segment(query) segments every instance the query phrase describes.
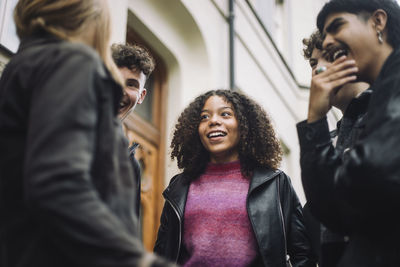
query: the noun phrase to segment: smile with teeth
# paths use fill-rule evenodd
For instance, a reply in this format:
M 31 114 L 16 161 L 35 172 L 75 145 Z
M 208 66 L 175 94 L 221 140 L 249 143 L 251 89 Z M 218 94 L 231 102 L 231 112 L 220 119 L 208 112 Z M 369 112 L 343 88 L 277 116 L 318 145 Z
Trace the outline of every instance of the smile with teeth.
M 333 55 L 333 60 L 335 60 L 340 57 L 344 55 L 347 55 L 347 51 L 345 50 L 340 50 L 336 51 Z
M 335 61 L 337 59 L 342 56 L 347 55 L 348 53 L 346 49 L 339 49 L 335 50 L 336 51 L 330 53 L 330 58 L 329 58 L 331 62 Z
M 214 131 L 216 132 L 212 132 L 206 135 L 208 136 L 206 137 L 210 138 L 221 137 L 226 136 L 226 133 L 221 131 Z

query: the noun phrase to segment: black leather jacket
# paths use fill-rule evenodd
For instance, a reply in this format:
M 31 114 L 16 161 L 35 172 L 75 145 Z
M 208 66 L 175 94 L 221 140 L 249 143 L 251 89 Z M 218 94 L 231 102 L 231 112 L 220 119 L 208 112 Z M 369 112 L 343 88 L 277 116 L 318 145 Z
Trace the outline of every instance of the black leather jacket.
M 400 237 L 400 229 L 398 225 L 397 212 L 400 208 L 400 59 L 400 50 L 396 49 L 387 59 L 382 68 L 378 77 L 370 88 L 372 92 L 366 114 L 357 125 L 359 133 L 351 147 L 343 152 L 332 147 L 326 118 L 310 124 L 302 124 L 298 129 L 301 152 L 302 175 L 304 188 L 312 212 L 322 222 L 330 228 L 350 235 L 350 242 L 341 262 L 342 266 L 399 266 L 400 258 L 400 246 L 398 241 Z
M 277 169 L 276 171 L 265 169 L 255 171 L 251 180 L 247 201 L 247 210 L 256 238 L 259 247 L 258 266 L 286 266 L 286 249 L 289 255 L 291 263 L 295 266 L 315 266 L 309 257 L 310 253 L 309 241 L 304 226 L 301 205 L 287 175 Z M 154 250 L 156 253 L 176 262 L 179 262 L 184 253 L 182 231 L 184 212 L 189 186 L 184 180 L 182 175 L 176 175 L 171 181 L 169 185 L 163 193 L 165 199 L 165 203 L 161 218 L 161 222 Z M 286 236 L 286 245 L 284 236 Z
M 310 212 L 310 205 L 313 210 L 318 209 L 325 210 L 319 201 L 307 202 L 303 209 L 306 222 L 312 228 L 308 230 L 312 238 L 312 246 L 319 258 L 318 262 L 320 267 L 336 266 L 341 257 L 348 243 L 348 236 L 335 232 L 321 224 Z M 339 154 L 343 154 L 343 151 L 352 147 L 358 138 L 363 128 L 363 122 L 369 102 L 372 91 L 368 89 L 359 96 L 350 102 L 342 118 L 337 124 L 337 129 L 330 132 L 332 139 L 337 137 L 337 141 L 335 147 L 335 151 Z M 304 187 L 308 189 L 313 186 L 313 180 L 321 178 L 319 172 L 311 162 L 319 161 L 319 164 L 323 164 L 323 155 L 317 154 L 312 154 L 318 158 L 314 158 L 309 153 L 307 157 L 301 157 L 302 179 Z M 299 135 L 303 138 L 304 133 L 308 127 L 312 127 L 317 132 L 327 130 L 327 128 L 318 128 L 319 123 L 310 125 L 305 121 L 301 121 L 297 126 Z M 306 189 L 306 195 L 308 196 L 310 192 Z M 329 211 L 324 212 L 329 213 Z

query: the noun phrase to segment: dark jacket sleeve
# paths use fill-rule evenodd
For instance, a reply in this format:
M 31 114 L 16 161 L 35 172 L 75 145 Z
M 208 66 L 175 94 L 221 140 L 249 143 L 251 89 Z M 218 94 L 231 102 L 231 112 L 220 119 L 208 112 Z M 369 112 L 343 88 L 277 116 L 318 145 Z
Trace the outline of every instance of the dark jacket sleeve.
M 281 173 L 279 180 L 279 185 L 281 193 L 280 195 L 282 206 L 285 224 L 287 244 L 287 251 L 290 257 L 290 261 L 294 267 L 316 266 L 316 262 L 311 249 L 310 240 L 305 225 L 302 211 L 302 207 L 295 191 L 291 184 L 290 179 L 285 173 Z
M 397 218 L 393 211 L 400 208 L 400 116 L 400 59 L 398 59 L 396 64 L 389 65 L 384 68 L 382 80 L 378 81 L 377 85 L 374 89 L 365 122 L 365 129 L 355 146 L 344 154 L 343 161 L 338 168 L 335 174 L 334 180 L 339 192 L 343 194 L 352 207 L 358 209 L 365 219 L 375 224 L 385 218 L 383 221 L 393 221 Z
M 154 248 L 154 252 L 159 255 L 165 258 L 174 262 L 178 262 L 180 257 L 179 253 L 182 253 L 182 249 L 179 245 L 181 237 L 180 228 L 180 223 L 178 216 L 173 208 L 170 203 L 166 200 L 163 208 L 160 220 L 160 225 L 158 231 L 157 237 Z M 170 184 L 174 182 L 178 178 L 178 174 L 171 179 Z
M 343 197 L 336 193 L 334 178 L 335 172 L 342 161 L 340 152 L 335 149 L 332 143 L 327 121 L 325 117 L 313 123 L 308 123 L 304 121 L 297 124 L 297 128 L 300 146 L 300 154 L 301 176 L 304 190 L 308 203 L 309 208 L 312 214 L 316 216 L 319 220 L 331 229 L 341 232 L 347 232 L 351 227 L 351 222 L 347 219 L 345 214 L 351 214 L 352 210 L 350 206 L 344 201 Z
M 101 63 L 89 56 L 79 53 L 72 53 L 66 60 L 51 70 L 43 82 L 33 90 L 30 106 L 28 132 L 24 173 L 25 193 L 26 202 L 37 222 L 45 231 L 48 237 L 59 250 L 78 266 L 137 266 L 141 263 L 148 267 L 152 262 L 154 257 L 145 252 L 139 240 L 130 234 L 121 222 L 101 199 L 93 184 L 91 169 L 96 151 L 96 125 L 98 118 L 98 103 L 96 97 L 96 90 L 111 90 L 98 71 Z
M 317 262 L 320 260 L 321 256 L 321 225 L 320 223 L 311 213 L 308 206 L 310 204 L 306 203 L 303 207 L 303 214 L 306 230 L 308 234 L 310 242 L 310 244 L 313 254 L 313 259 Z
M 373 92 L 367 113 L 364 119 L 365 126 L 354 146 L 342 155 L 334 149 L 328 137 L 327 123 L 325 118 L 310 124 L 302 122 L 297 125 L 301 151 L 301 157 L 302 179 L 307 199 L 310 203 L 310 209 L 327 227 L 346 233 L 355 229 L 359 231 L 367 231 L 372 227 L 383 230 L 388 226 L 382 227 L 378 225 L 384 221 L 395 222 L 393 210 L 398 210 L 400 206 L 400 155 L 397 151 L 400 147 L 400 90 L 400 62 L 397 51 L 397 59 L 392 57 L 385 65 L 378 79 L 371 88 Z
M 160 225 L 158 230 L 157 239 L 155 243 L 154 250 L 154 252 L 161 256 L 168 257 L 168 254 L 166 250 L 167 243 L 168 229 L 168 219 L 171 212 L 173 212 L 168 202 L 165 202 L 164 205 L 161 216 L 160 221 Z

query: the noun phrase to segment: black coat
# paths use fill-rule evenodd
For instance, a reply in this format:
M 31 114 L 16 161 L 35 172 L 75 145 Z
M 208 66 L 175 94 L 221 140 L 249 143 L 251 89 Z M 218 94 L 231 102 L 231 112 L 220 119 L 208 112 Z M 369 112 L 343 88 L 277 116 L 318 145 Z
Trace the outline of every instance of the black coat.
M 134 211 L 136 197 L 133 173 L 127 150 L 128 145 L 117 117 L 122 89 L 113 79 L 94 50 L 84 45 L 62 41 L 44 34 L 22 42 L 18 52 L 6 66 L 0 81 L 0 266 L 5 267 L 108 266 L 136 266 L 145 254 L 137 235 L 137 221 Z
M 259 255 L 257 261 L 260 266 L 286 266 L 285 240 L 284 236 L 286 236 L 287 251 L 290 257 L 293 266 L 316 266 L 309 260 L 310 250 L 309 241 L 305 231 L 302 213 L 302 209 L 295 192 L 291 185 L 290 180 L 283 172 L 264 169 L 262 170 L 256 170 L 251 180 L 249 191 L 247 198 L 247 210 L 259 249 Z M 161 222 L 154 250 L 156 253 L 176 262 L 179 262 L 186 250 L 183 248 L 182 231 L 184 212 L 189 186 L 182 175 L 178 175 L 173 178 L 163 194 L 166 201 L 164 207 L 161 218 Z
M 400 78 L 400 50 L 395 50 L 387 59 L 378 77 L 370 89 L 372 93 L 366 114 L 357 126 L 359 133 L 354 141 L 354 145 L 343 152 L 333 147 L 330 138 L 326 118 L 313 123 L 299 125 L 298 129 L 301 151 L 302 178 L 305 192 L 313 214 L 326 225 L 332 229 L 350 235 L 350 241 L 339 266 L 398 266 L 400 259 L 400 246 L 398 242 L 400 235 L 400 228 L 398 227 L 397 212 L 400 208 Z
M 348 243 L 348 236 L 337 233 L 322 225 L 310 212 L 310 203 L 306 203 L 303 209 L 307 227 L 312 238 L 312 246 L 319 258 L 318 262 L 320 267 L 332 267 L 336 266 L 341 258 Z M 335 149 L 339 154 L 353 146 L 358 138 L 363 126 L 363 122 L 372 92 L 371 90 L 366 90 L 358 97 L 351 100 L 342 118 L 337 124 L 337 129 L 330 132 L 331 138 L 337 138 Z M 312 179 L 307 178 L 305 174 L 313 176 L 318 175 L 318 172 L 315 172 L 315 166 L 307 163 L 311 161 L 311 158 L 301 157 L 302 179 L 306 187 L 311 186 L 308 184 Z M 303 132 L 307 128 L 307 122 L 303 121 L 297 125 L 300 136 Z M 311 206 L 320 206 L 319 202 L 312 202 Z M 315 154 L 320 158 L 323 156 Z M 320 129 L 315 130 L 320 132 Z

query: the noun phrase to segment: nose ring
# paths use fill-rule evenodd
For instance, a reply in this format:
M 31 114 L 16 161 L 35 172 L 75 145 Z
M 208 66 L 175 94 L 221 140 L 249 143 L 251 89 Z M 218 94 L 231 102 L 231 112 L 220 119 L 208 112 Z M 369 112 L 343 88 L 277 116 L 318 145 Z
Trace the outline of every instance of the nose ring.
M 323 72 L 327 70 L 327 67 L 326 66 L 322 66 L 320 67 L 316 70 L 316 74 L 322 73 Z

